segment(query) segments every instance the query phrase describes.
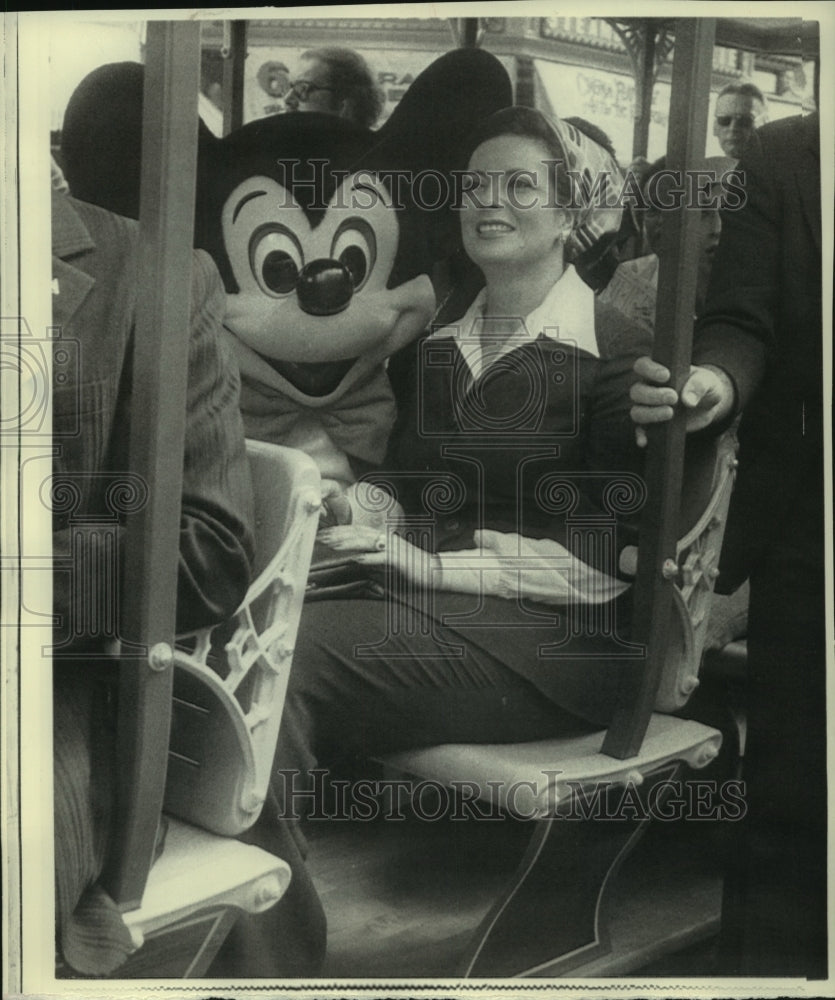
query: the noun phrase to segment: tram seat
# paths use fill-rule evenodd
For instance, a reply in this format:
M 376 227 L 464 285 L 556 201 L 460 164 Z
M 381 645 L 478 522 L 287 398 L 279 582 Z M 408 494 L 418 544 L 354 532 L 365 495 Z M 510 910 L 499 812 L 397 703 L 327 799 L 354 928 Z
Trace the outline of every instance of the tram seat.
M 672 714 L 683 708 L 696 686 L 736 461 L 736 440 L 730 432 L 717 441 L 697 444 L 698 458 L 692 462 L 689 444 L 682 498 L 684 529 L 677 547 L 678 574 L 674 584 L 670 641 L 653 715 L 637 755 L 622 761 L 601 752 L 606 731 L 521 744 L 476 745 L 452 744 L 392 754 L 382 760 L 385 772 L 454 787 L 477 786 L 479 796 L 507 813 L 531 821 L 531 837 L 520 865 L 470 939 L 458 973 L 470 977 L 561 975 L 594 960 L 610 950 L 606 903 L 618 868 L 639 837 L 651 810 L 635 809 L 635 818 L 614 822 L 581 820 L 591 814 L 611 816 L 625 796 L 635 794 L 645 805 L 683 771 L 683 765 L 701 769 L 717 756 L 723 739 L 719 730 Z
M 123 915 L 138 950 L 115 974 L 121 977 L 198 976 L 204 972 L 241 910 L 257 914 L 279 901 L 290 881 L 289 865 L 259 848 L 231 839 L 255 823 L 266 796 L 320 507 L 319 472 L 305 453 L 264 442 L 246 441 L 255 497 L 255 578 L 232 622 L 179 638 L 175 658 L 174 701 L 164 808 L 167 828 L 162 854 L 152 866 L 140 909 Z

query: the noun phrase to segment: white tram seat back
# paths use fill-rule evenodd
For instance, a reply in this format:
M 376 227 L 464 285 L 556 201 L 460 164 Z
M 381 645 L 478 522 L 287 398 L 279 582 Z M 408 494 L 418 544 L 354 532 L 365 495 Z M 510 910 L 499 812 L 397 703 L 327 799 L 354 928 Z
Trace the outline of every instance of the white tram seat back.
M 255 552 L 254 579 L 231 623 L 199 631 L 178 644 L 175 660 L 174 701 L 164 812 L 222 836 L 236 836 L 251 826 L 258 817 L 266 797 L 316 530 L 321 499 L 319 471 L 311 459 L 299 450 L 248 439 L 247 448 L 255 500 Z
M 716 441 L 702 445 L 699 460 L 686 462 L 682 496 L 683 520 L 682 533 L 676 545 L 675 578 L 672 590 L 673 608 L 664 667 L 655 703 L 655 712 L 672 713 L 684 707 L 699 683 L 698 675 L 708 634 L 712 599 L 719 572 L 719 562 L 737 464 L 737 443 L 735 431 L 728 431 Z

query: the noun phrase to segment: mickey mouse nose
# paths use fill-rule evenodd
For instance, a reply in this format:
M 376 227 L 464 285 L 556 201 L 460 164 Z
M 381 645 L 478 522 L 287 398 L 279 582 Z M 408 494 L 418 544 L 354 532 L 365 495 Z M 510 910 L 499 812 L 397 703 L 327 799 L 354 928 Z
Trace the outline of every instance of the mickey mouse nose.
M 301 308 L 308 314 L 319 316 L 333 315 L 344 310 L 352 299 L 353 287 L 349 270 L 335 259 L 319 259 L 309 262 L 300 273 L 296 289 Z

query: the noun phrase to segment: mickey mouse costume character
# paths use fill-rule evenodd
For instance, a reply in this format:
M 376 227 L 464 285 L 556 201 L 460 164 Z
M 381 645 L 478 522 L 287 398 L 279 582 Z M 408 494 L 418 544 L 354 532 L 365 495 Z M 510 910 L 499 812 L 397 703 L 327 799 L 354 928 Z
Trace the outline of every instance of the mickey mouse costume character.
M 428 328 L 437 303 L 430 275 L 435 264 L 449 253 L 450 212 L 456 193 L 453 171 L 460 166 L 460 147 L 475 122 L 511 102 L 511 87 L 506 72 L 496 58 L 478 50 L 456 50 L 436 60 L 413 84 L 386 124 L 376 132 L 324 113 L 286 114 L 249 123 L 201 152 L 198 202 L 199 244 L 213 254 L 227 289 L 226 327 L 242 374 L 242 408 L 247 436 L 300 448 L 316 459 L 338 521 L 355 519 L 364 506 L 354 500 L 352 513 L 338 499 L 358 478 L 381 463 L 397 412 L 385 361 Z
M 323 477 L 345 487 L 382 459 L 396 409 L 383 366 L 386 357 L 418 335 L 432 319 L 435 301 L 422 242 L 413 238 L 399 256 L 416 261 L 395 273 L 402 228 L 387 188 L 374 173 L 365 170 L 348 173 L 350 163 L 365 151 L 366 131 L 334 117 L 312 113 L 282 116 L 249 125 L 222 142 L 213 161 L 219 166 L 203 187 L 220 185 L 222 196 L 204 214 L 218 229 L 206 242 L 222 273 L 227 290 L 226 330 L 243 376 L 241 404 L 248 436 L 302 449 L 316 459 Z M 394 271 L 396 287 L 388 287 Z

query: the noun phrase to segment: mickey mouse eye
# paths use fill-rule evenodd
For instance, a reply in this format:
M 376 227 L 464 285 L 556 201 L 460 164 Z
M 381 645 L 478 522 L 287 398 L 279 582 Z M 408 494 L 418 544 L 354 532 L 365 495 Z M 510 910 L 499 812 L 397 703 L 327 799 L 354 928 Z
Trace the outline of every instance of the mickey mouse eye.
M 351 280 L 355 289 L 362 285 L 367 275 L 368 265 L 366 255 L 362 248 L 357 245 L 352 244 L 345 248 L 339 255 L 338 259 L 348 270 L 351 276 Z
M 303 262 L 303 256 L 300 244 L 291 231 L 277 224 L 269 224 L 260 227 L 254 232 L 250 240 L 250 264 L 254 277 L 263 291 L 267 294 L 275 297 L 289 294 L 295 289 Z
M 349 272 L 354 290 L 357 291 L 364 286 L 374 267 L 376 260 L 376 239 L 373 230 L 369 224 L 361 219 L 353 218 L 343 223 L 336 232 L 332 246 L 331 257 L 343 264 Z

